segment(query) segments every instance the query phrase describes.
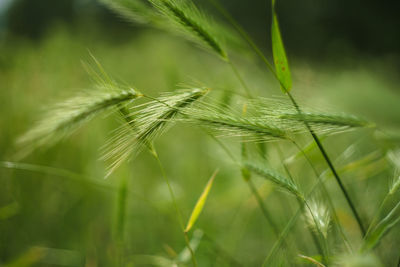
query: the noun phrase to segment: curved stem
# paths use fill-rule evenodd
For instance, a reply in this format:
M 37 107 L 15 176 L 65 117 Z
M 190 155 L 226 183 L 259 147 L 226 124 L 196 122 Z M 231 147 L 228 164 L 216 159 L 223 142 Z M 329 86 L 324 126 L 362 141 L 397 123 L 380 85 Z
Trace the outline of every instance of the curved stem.
M 259 207 L 263 215 L 268 222 L 271 226 L 273 230 L 277 237 L 279 237 L 279 228 L 275 222 L 273 220 L 261 197 L 254 184 L 251 180 L 251 178 L 249 179 L 243 179 L 249 187 L 256 200 Z M 242 167 L 241 165 L 226 146 L 219 140 L 213 135 L 210 133 L 208 133 L 211 138 L 213 138 L 213 140 L 217 142 L 217 143 L 225 152 L 231 159 L 234 163 L 236 165 L 240 168 Z
M 247 97 L 252 98 L 252 96 L 250 90 L 240 73 L 236 67 L 229 58 L 227 62 L 228 63 L 232 70 L 235 75 L 239 81 L 246 93 Z
M 275 222 L 273 221 L 272 217 L 266 208 L 261 197 L 256 188 L 252 180 L 250 178 L 247 182 L 248 185 L 258 204 L 263 215 L 271 226 L 276 236 L 279 237 L 279 233 L 280 233 L 279 229 Z
M 182 215 L 177 203 L 175 195 L 172 188 L 169 180 L 167 176 L 164 168 L 157 154 L 153 154 L 159 166 L 162 173 L 162 175 L 168 187 L 169 192 L 175 209 L 182 232 L 183 232 L 186 245 L 190 252 L 192 260 L 193 266 L 198 267 L 197 262 L 194 253 L 193 249 L 191 248 L 189 239 L 187 234 L 184 230 L 183 216 Z
M 308 227 L 311 236 L 317 249 L 321 255 L 325 255 L 325 251 L 321 246 L 320 241 L 310 227 L 309 229 Z M 295 183 L 293 176 L 291 174 L 289 169 L 287 165 L 284 161 L 283 153 L 282 152 L 278 144 L 277 148 L 279 155 L 283 163 L 282 164 L 284 168 L 286 173 L 293 183 Z M 296 198 L 298 202 L 300 207 L 304 204 L 306 204 L 306 201 L 303 199 L 302 201 L 300 198 Z M 308 205 L 307 206 L 309 209 L 309 211 L 312 216 L 315 223 L 316 223 L 316 221 L 314 216 L 311 210 Z M 318 228 L 319 233 L 323 234 L 321 233 Z

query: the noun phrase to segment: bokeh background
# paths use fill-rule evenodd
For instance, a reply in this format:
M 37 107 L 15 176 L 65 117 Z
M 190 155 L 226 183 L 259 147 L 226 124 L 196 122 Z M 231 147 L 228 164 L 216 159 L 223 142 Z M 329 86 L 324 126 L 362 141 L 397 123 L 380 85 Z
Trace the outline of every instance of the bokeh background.
M 112 77 L 150 94 L 174 90 L 179 83 L 201 83 L 216 89 L 241 88 L 224 63 L 190 43 L 157 29 L 127 22 L 94 0 L 0 0 L 0 162 L 0 265 L 13 266 L 117 266 L 116 259 L 122 253 L 128 258 L 141 254 L 166 256 L 173 250 L 179 253 L 185 246 L 171 204 L 168 192 L 156 163 L 148 153 L 142 153 L 104 181 L 106 165 L 99 159 L 100 149 L 119 122 L 111 116 L 93 121 L 70 138 L 50 148 L 37 151 L 20 162 L 36 165 L 20 165 L 16 168 L 10 168 L 16 153 L 15 140 L 38 119 L 46 107 L 94 84 L 81 64 L 91 60 L 89 53 L 93 54 Z M 307 104 L 331 110 L 347 111 L 364 117 L 393 132 L 398 132 L 400 124 L 400 38 L 399 1 L 285 0 L 278 3 L 281 27 L 294 78 L 293 93 Z M 187 217 L 213 170 L 219 167 L 220 173 L 198 225 L 205 234 L 198 251 L 202 266 L 231 266 L 229 254 L 246 266 L 259 266 L 272 244 L 271 233 L 237 170 L 214 141 L 196 129 L 184 125 L 174 128 L 156 142 L 157 150 L 175 189 L 183 214 Z M 249 1 L 230 0 L 221 2 L 245 28 L 269 58 L 271 49 L 269 35 L 270 1 L 253 0 Z M 349 173 L 346 182 L 362 209 L 363 216 L 370 218 L 386 190 L 391 172 L 382 167 L 380 172 Z M 280 95 L 279 86 L 252 53 L 245 51 L 235 56 L 239 68 L 254 91 L 263 96 Z M 361 131 L 326 140 L 329 152 L 338 159 L 351 144 L 356 144 L 352 156 L 344 159 L 343 165 L 378 150 L 378 145 L 370 142 L 369 133 Z M 128 186 L 123 234 L 117 232 L 118 202 L 120 184 Z M 290 201 L 281 205 L 270 205 L 277 215 L 277 220 L 283 224 L 290 218 L 290 211 L 296 211 Z M 256 182 L 267 203 L 277 203 L 280 195 L 260 178 Z M 380 251 L 384 265 L 395 263 L 395 252 L 384 248 L 399 248 L 399 243 L 389 239 Z M 205 1 L 196 1 L 197 4 L 218 18 L 218 13 Z M 310 171 L 301 171 L 302 161 L 293 166 L 304 176 L 310 175 Z M 227 141 L 234 151 L 240 151 L 237 143 Z M 349 222 L 348 228 L 356 231 L 355 223 Z M 286 153 L 288 157 L 295 151 L 288 148 Z M 318 167 L 323 171 L 325 167 L 322 161 Z M 300 224 L 297 231 L 303 232 Z

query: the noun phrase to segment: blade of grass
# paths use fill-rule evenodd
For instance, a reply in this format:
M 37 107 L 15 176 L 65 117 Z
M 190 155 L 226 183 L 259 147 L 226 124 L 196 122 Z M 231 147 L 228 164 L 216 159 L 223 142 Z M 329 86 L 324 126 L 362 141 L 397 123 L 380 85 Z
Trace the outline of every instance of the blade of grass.
M 185 228 L 184 232 L 189 232 L 197 220 L 199 216 L 202 211 L 209 193 L 213 184 L 215 178 L 219 170 L 217 170 L 219 169 L 215 170 L 205 187 L 196 204 L 192 212 Z
M 276 73 L 279 80 L 281 84 L 281 90 L 285 93 L 289 92 L 292 86 L 292 82 L 291 75 L 285 49 L 283 44 L 276 12 L 275 7 L 275 0 L 272 0 L 272 16 L 271 35 L 273 56 L 274 60 Z

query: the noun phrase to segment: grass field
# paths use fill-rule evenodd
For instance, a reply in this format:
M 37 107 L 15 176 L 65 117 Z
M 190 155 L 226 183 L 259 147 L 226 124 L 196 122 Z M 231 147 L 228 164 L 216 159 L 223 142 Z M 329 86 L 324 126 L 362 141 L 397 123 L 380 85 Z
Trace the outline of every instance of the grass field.
M 356 128 L 333 134 L 321 133 L 320 137 L 355 205 L 366 229 L 375 218 L 390 230 L 373 248 L 360 251 L 365 244 L 356 221 L 325 161 L 307 132 L 296 134 L 296 143 L 305 151 L 313 167 L 290 141 L 261 142 L 264 152 L 260 153 L 260 142 L 241 142 L 244 136 L 232 137 L 235 133 L 209 135 L 207 130 L 182 119 L 153 142 L 163 168 L 146 149 L 120 166 L 105 180 L 109 164 L 101 160 L 102 148 L 122 122 L 117 113 L 107 112 L 92 120 L 70 136 L 51 146 L 41 146 L 22 158 L 23 147 L 18 146 L 17 139 L 30 129 L 49 107 L 94 86 L 93 78 L 85 69 L 85 64 L 93 64 L 93 55 L 112 78 L 152 97 L 158 97 L 161 92 L 173 92 L 176 88 L 211 87 L 206 99 L 211 102 L 220 102 L 240 107 L 245 97 L 241 86 L 228 64 L 190 42 L 156 29 L 146 29 L 133 32 L 132 36 L 123 41 L 102 38 L 101 29 L 71 33 L 62 26 L 56 26 L 42 41 L 33 43 L 22 39 L 11 39 L 0 44 L 0 258 L 0 266 L 173 266 L 190 266 L 192 257 L 188 250 L 162 169 L 170 183 L 185 224 L 213 171 L 219 169 L 202 212 L 188 235 L 198 266 L 261 266 L 278 240 L 283 241 L 267 266 L 324 266 L 395 266 L 399 260 L 400 237 L 398 201 L 400 193 L 394 189 L 400 173 L 400 96 L 395 62 L 390 58 L 369 58 L 356 55 L 322 62 L 308 62 L 303 59 L 291 59 L 293 94 L 302 106 L 324 112 L 353 114 L 372 123 L 377 127 Z M 325 227 L 325 235 L 311 228 L 314 222 L 306 210 L 296 217 L 288 234 L 279 238 L 261 211 L 257 199 L 243 179 L 243 169 L 225 152 L 230 151 L 239 162 L 243 156 L 243 148 L 249 152 L 246 157 L 265 164 L 281 174 L 290 173 L 299 188 L 315 206 L 315 215 Z M 281 233 L 299 208 L 298 200 L 278 184 L 255 173 L 250 180 Z M 231 58 L 254 95 L 284 102 L 278 83 L 253 53 L 246 51 L 233 53 Z M 314 169 L 322 178 L 330 197 L 322 189 L 308 197 L 306 193 L 312 189 L 316 180 Z M 321 255 L 314 234 L 325 241 L 326 256 Z M 333 218 L 327 198 L 333 202 L 337 217 Z M 379 213 L 380 204 L 387 198 Z

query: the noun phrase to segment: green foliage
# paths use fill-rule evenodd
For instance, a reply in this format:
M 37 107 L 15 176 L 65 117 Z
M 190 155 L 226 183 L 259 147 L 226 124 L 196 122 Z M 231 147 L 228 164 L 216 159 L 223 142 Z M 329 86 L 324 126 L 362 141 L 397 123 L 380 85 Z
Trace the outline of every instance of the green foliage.
M 277 77 L 281 85 L 282 92 L 289 92 L 292 87 L 292 80 L 288 62 L 285 49 L 283 43 L 277 17 L 275 4 L 276 0 L 272 0 L 272 23 L 271 30 L 272 48 L 275 67 Z
M 195 206 L 191 214 L 186 227 L 185 228 L 185 232 L 189 232 L 190 231 L 197 220 L 199 216 L 202 211 L 209 193 L 212 187 L 215 178 L 217 174 L 218 170 L 216 171 L 215 171 L 210 179 L 206 185 Z

